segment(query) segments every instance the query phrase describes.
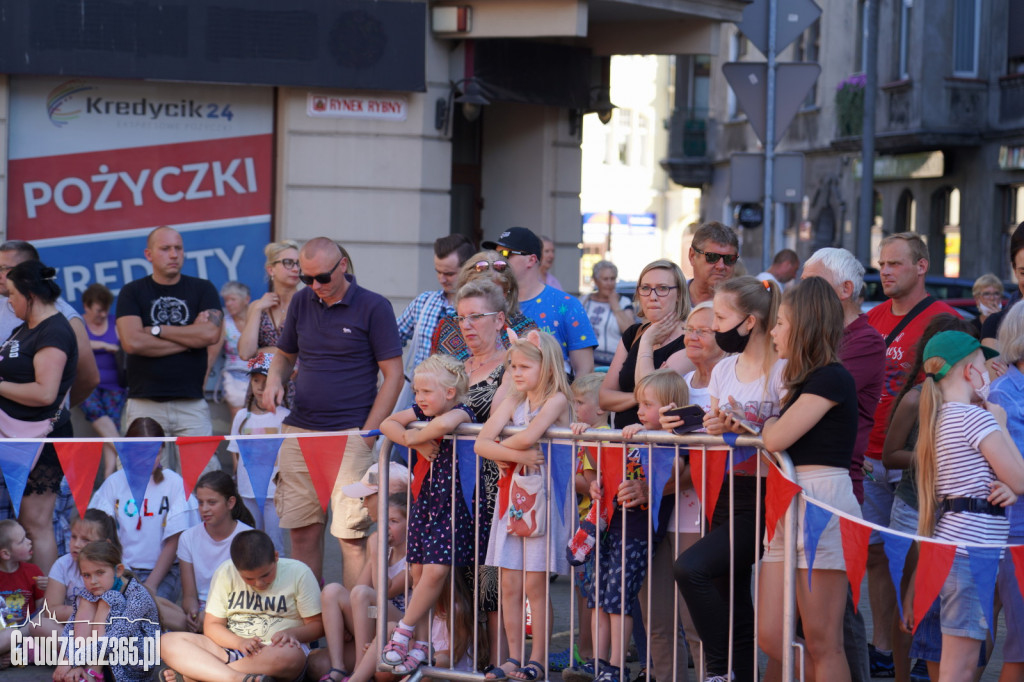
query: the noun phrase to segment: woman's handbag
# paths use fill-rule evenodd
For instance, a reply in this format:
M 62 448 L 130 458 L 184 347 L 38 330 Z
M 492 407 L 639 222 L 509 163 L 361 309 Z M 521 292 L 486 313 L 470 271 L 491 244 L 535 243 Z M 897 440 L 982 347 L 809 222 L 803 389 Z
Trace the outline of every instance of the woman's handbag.
M 36 421 L 28 421 L 15 418 L 0 409 L 0 437 L 12 439 L 37 438 L 44 438 L 50 434 L 63 412 L 63 406 L 68 397 L 69 391 L 63 396 L 53 417 Z
M 546 534 L 547 514 L 547 502 L 546 479 L 544 467 L 528 467 L 520 464 L 514 469 L 510 486 L 507 528 L 508 534 L 526 538 L 542 536 Z M 527 469 L 535 473 L 525 473 Z

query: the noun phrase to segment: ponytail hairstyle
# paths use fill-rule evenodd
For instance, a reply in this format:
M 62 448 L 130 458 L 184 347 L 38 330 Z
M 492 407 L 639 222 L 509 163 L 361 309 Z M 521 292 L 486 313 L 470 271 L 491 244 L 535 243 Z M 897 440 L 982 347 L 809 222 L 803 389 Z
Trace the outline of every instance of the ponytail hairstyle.
M 203 488 L 213 491 L 227 500 L 234 498 L 234 505 L 231 510 L 231 519 L 239 521 L 251 527 L 255 526 L 254 518 L 243 502 L 233 478 L 223 471 L 217 470 L 208 472 L 200 477 L 195 486 L 195 490 Z
M 101 510 L 93 508 L 88 508 L 80 521 L 94 524 L 99 530 L 100 540 L 108 542 L 114 545 L 119 554 L 123 551 L 121 543 L 117 533 L 117 529 L 115 520 L 105 512 Z
M 161 425 L 155 420 L 149 417 L 139 417 L 132 421 L 125 433 L 125 437 L 144 438 L 161 438 L 165 437 L 165 432 Z M 162 466 L 159 455 L 156 461 L 156 465 L 152 474 L 153 481 L 157 483 L 163 482 L 164 478 Z
M 434 377 L 443 389 L 455 388 L 455 393 L 454 401 L 458 403 L 464 401 L 468 386 L 468 377 L 464 364 L 450 355 L 435 353 L 422 361 L 414 370 L 414 375 L 430 375 Z
M 781 291 L 777 283 L 771 280 L 763 281 L 751 276 L 742 276 L 720 282 L 715 288 L 715 294 L 723 293 L 733 295 L 733 308 L 745 316 L 750 315 L 756 319 L 755 327 L 760 329 L 764 337 L 763 341 L 765 350 L 762 372 L 765 377 L 770 376 L 771 370 L 778 357 L 769 333 L 776 323 L 778 309 L 782 299 Z
M 7 275 L 7 279 L 15 289 L 31 303 L 37 300 L 47 304 L 53 304 L 61 294 L 61 288 L 56 282 L 56 270 L 52 267 L 47 266 L 38 260 L 29 260 L 20 263 L 12 268 Z
M 809 277 L 803 279 L 785 292 L 782 302 L 786 307 L 790 325 L 788 343 L 789 357 L 782 375 L 785 391 L 783 404 L 789 403 L 797 394 L 796 388 L 806 381 L 810 373 L 816 369 L 838 361 L 838 351 L 844 331 L 844 316 L 841 303 L 833 288 L 825 279 L 818 277 Z
M 941 409 L 944 401 L 939 382 L 951 375 L 960 373 L 966 364 L 972 362 L 979 350 L 975 350 L 949 368 L 944 375 L 940 373 L 948 364 L 944 357 L 936 356 L 927 358 L 922 365 L 926 374 L 922 386 L 919 410 L 919 432 L 916 448 L 916 476 L 919 506 L 918 535 L 927 537 L 932 535 L 936 521 L 937 499 L 935 492 L 937 476 L 937 428 Z

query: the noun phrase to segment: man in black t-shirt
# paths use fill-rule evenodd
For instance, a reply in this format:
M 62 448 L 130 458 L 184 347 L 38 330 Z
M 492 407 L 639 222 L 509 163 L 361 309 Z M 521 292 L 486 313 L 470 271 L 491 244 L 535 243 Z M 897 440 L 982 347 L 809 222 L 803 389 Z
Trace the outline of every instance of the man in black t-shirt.
M 180 273 L 185 256 L 181 234 L 168 227 L 159 227 L 150 233 L 144 255 L 153 265 L 153 274 L 126 284 L 118 295 L 116 327 L 121 344 L 127 354 L 128 399 L 122 418 L 123 431 L 138 417 L 151 417 L 161 424 L 168 435 L 212 435 L 209 407 L 204 398 L 203 387 L 207 366 L 207 348 L 219 340 L 223 315 L 217 291 L 210 282 Z

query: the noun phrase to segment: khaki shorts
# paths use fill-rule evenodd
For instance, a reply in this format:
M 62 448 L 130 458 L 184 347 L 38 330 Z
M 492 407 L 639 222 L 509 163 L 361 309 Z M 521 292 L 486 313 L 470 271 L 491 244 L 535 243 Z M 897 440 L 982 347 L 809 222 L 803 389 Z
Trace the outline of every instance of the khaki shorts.
M 287 437 L 282 444 L 278 459 L 279 468 L 274 504 L 280 518 L 280 527 L 290 529 L 326 523 L 326 516 L 322 509 L 297 439 Z M 333 514 L 331 534 L 342 539 L 359 539 L 367 536 L 371 521 L 359 498 L 351 498 L 341 493 L 340 488 L 360 480 L 373 461 L 372 451 L 361 436 L 350 436 L 347 441 L 345 452 L 331 496 L 331 510 Z M 281 433 L 315 433 L 316 431 L 285 425 Z

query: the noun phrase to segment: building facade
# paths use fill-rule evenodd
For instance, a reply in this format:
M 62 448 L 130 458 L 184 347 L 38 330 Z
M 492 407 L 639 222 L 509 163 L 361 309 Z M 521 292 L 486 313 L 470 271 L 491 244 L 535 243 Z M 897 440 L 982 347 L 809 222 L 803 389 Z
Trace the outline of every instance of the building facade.
M 1024 217 L 1024 5 L 1013 0 L 881 0 L 877 60 L 878 79 L 872 263 L 877 257 L 877 242 L 884 233 L 909 230 L 923 234 L 930 245 L 932 273 L 971 278 L 990 271 L 1009 278 L 1005 254 L 1009 233 Z M 855 251 L 860 189 L 863 75 L 866 62 L 861 40 L 864 4 L 822 0 L 823 16 L 780 56 L 780 61 L 817 61 L 822 72 L 776 150 L 804 153 L 804 201 L 787 205 L 778 215 L 786 229 L 786 242 L 804 256 L 822 246 L 843 246 Z M 730 199 L 729 157 L 736 152 L 759 151 L 758 143 L 720 70 L 724 61 L 765 60 L 732 25 L 722 25 L 722 50 L 711 61 L 711 110 L 707 119 L 708 151 L 690 164 L 712 170 L 702 205 L 703 216 L 736 224 L 736 206 Z M 745 230 L 744 257 L 760 259 L 761 229 Z
M 614 54 L 715 54 L 721 22 L 738 20 L 748 0 L 468 0 L 460 3 L 417 0 L 292 0 L 226 0 L 213 6 L 179 0 L 124 3 L 102 0 L 72 7 L 57 0 L 0 0 L 0 220 L 6 238 L 30 239 L 39 245 L 44 259 L 60 268 L 60 283 L 74 304 L 87 285 L 100 280 L 113 290 L 146 272 L 143 236 L 154 226 L 171 223 L 183 231 L 189 256 L 185 271 L 214 280 L 241 279 L 260 294 L 262 247 L 268 240 L 329 235 L 347 246 L 361 283 L 390 297 L 398 311 L 419 291 L 436 286 L 431 259 L 432 241 L 453 231 L 479 242 L 516 223 L 554 237 L 560 252 L 555 274 L 566 284 L 578 282 L 582 117 L 608 101 L 608 58 Z

